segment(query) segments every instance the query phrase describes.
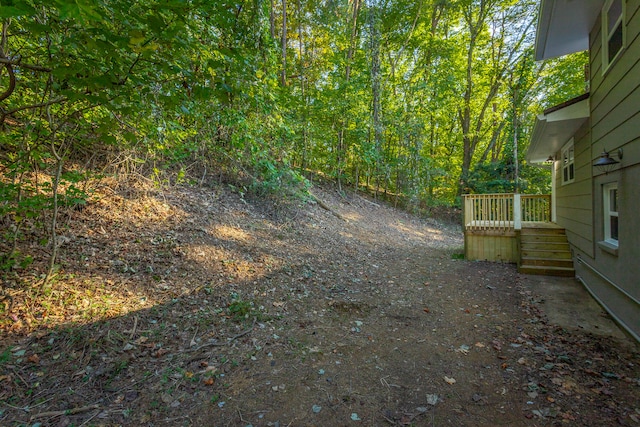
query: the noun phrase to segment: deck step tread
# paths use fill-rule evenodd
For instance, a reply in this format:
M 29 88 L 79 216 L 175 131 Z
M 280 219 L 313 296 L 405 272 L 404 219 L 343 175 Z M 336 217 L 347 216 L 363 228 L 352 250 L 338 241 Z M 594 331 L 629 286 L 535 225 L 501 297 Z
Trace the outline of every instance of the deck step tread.
M 552 259 L 548 258 L 528 257 L 523 257 L 521 260 L 521 266 L 549 266 L 562 267 L 573 268 L 573 260 L 569 258 L 570 259 L 558 259 L 556 258 Z
M 562 235 L 566 234 L 566 230 L 564 229 L 523 229 L 525 228 L 521 229 L 521 234 L 524 235 Z
M 524 248 L 526 247 L 530 249 L 561 249 L 566 248 L 566 250 L 569 250 L 569 245 L 566 241 L 564 242 L 521 242 L 521 246 Z
M 530 257 L 544 258 L 551 259 L 571 259 L 571 251 L 564 251 L 542 250 L 536 250 L 522 249 L 521 252 L 521 258 Z
M 571 277 L 575 275 L 575 270 L 573 264 L 572 256 L 565 229 L 559 227 L 557 228 L 522 228 L 520 235 L 520 261 L 518 269 L 519 273 L 528 274 Z

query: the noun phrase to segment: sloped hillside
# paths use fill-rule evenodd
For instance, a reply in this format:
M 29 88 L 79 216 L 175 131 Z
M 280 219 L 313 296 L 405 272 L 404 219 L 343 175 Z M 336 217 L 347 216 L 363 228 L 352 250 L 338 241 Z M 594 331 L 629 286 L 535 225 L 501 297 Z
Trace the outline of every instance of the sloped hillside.
M 65 213 L 59 273 L 47 288 L 36 285 L 44 265 L 36 263 L 4 283 L 5 302 L 0 349 L 0 425 L 191 426 L 216 425 L 233 426 L 449 425 L 466 426 L 493 425 L 528 426 L 551 425 L 639 425 L 640 373 L 636 348 L 628 341 L 566 329 L 548 322 L 539 300 L 511 265 L 466 262 L 459 259 L 463 241 L 458 225 L 404 214 L 360 195 L 340 195 L 331 188 L 314 188 L 318 203 L 244 199 L 223 186 L 156 189 L 135 184 L 110 183 L 101 187 L 98 198 L 83 209 Z M 42 251 L 35 236 L 26 250 Z

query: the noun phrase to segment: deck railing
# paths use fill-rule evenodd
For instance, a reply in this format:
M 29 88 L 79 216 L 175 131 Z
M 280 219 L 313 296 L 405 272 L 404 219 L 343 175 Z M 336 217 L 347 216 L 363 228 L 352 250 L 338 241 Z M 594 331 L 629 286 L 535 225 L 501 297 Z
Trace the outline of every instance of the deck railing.
M 489 230 L 504 231 L 521 229 L 522 222 L 551 222 L 551 195 L 524 195 L 508 193 L 506 194 L 480 194 L 464 195 L 464 224 L 466 230 Z
M 469 229 L 480 230 L 496 229 L 507 230 L 513 228 L 513 212 L 514 194 L 474 194 L 464 196 L 464 214 L 465 228 Z
M 551 222 L 551 195 L 521 195 L 522 217 L 522 221 L 529 222 Z

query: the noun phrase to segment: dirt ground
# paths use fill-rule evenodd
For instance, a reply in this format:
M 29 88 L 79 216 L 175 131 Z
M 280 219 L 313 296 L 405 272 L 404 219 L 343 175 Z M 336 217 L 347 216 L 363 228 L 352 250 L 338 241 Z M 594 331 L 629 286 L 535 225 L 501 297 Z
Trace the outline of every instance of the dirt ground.
M 35 284 L 43 266 L 36 263 L 4 283 L 4 309 L 0 318 L 0 425 L 5 426 L 616 426 L 640 426 L 640 360 L 637 346 L 620 334 L 565 327 L 546 312 L 554 295 L 510 265 L 461 261 L 462 235 L 457 223 L 415 217 L 354 194 L 339 196 L 335 190 L 317 188 L 313 191 L 329 210 L 316 203 L 295 206 L 242 198 L 223 187 L 177 187 L 161 191 L 113 185 L 99 189 L 102 197 L 82 210 L 65 213 L 60 272 L 53 283 L 42 289 Z M 34 240 L 24 251 L 43 251 Z

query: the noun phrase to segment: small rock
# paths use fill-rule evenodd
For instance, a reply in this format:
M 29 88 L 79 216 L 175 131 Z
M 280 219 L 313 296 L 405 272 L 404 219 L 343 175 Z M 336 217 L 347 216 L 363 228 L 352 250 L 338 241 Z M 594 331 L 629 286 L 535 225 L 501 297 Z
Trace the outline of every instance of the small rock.
M 427 398 L 427 402 L 429 405 L 434 406 L 437 404 L 439 400 L 439 396 L 436 394 L 427 394 L 426 397 Z
M 316 414 L 320 412 L 322 408 L 320 405 L 313 405 L 312 408 L 313 413 L 317 413 Z

